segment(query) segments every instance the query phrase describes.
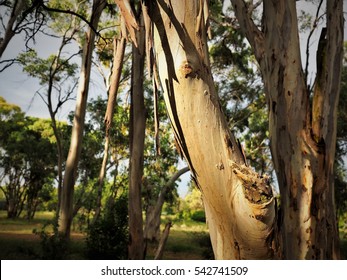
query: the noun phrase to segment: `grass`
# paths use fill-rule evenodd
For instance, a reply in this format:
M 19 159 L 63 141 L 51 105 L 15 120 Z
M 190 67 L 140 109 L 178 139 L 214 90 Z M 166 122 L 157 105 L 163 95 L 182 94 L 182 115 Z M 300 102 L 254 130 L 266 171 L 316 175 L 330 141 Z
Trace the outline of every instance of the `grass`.
M 33 221 L 29 221 L 24 218 L 19 218 L 14 220 L 6 218 L 6 213 L 0 210 L 0 259 L 41 259 L 45 257 L 45 253 L 42 249 L 42 241 L 38 235 L 33 234 L 33 229 L 41 230 L 45 223 L 53 218 L 53 213 L 47 212 L 38 212 Z M 206 224 L 192 221 L 177 221 L 176 219 L 173 223 L 165 249 L 163 259 L 172 260 L 184 260 L 193 259 L 197 260 L 204 259 L 210 259 L 213 257 Z M 85 237 L 82 233 L 74 231 L 72 235 L 68 253 L 63 257 L 66 259 L 85 259 Z M 347 229 L 341 229 L 340 235 L 341 241 L 341 248 L 342 256 L 347 259 Z M 149 244 L 148 249 L 148 259 L 153 259 L 155 254 L 156 244 Z M 58 244 L 50 244 L 54 247 Z
M 42 241 L 38 235 L 33 234 L 34 229 L 40 231 L 43 225 L 53 218 L 53 213 L 47 212 L 38 212 L 33 222 L 21 217 L 17 219 L 7 219 L 5 211 L 0 211 L 0 259 L 42 259 L 45 254 L 42 248 Z M 208 254 L 211 250 L 206 242 L 209 238 L 207 232 L 207 228 L 205 224 L 191 221 L 187 222 L 179 221 L 175 221 L 171 230 L 166 246 L 163 259 L 177 259 L 181 260 L 188 259 L 205 259 Z M 73 231 L 68 253 L 65 257 L 67 259 L 85 259 L 85 236 L 80 232 Z M 157 244 L 149 244 L 148 249 L 148 259 L 153 259 Z

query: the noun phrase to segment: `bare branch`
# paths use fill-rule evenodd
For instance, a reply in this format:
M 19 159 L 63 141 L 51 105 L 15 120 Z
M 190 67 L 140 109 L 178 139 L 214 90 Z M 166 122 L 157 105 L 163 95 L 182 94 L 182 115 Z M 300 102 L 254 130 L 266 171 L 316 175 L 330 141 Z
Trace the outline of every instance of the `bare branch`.
M 2 72 L 9 67 L 16 63 L 18 63 L 18 60 L 16 59 L 6 59 L 8 60 L 4 60 L 0 61 L 0 64 L 2 64 L 6 63 L 6 65 L 5 65 L 1 68 L 0 69 L 0 73 Z

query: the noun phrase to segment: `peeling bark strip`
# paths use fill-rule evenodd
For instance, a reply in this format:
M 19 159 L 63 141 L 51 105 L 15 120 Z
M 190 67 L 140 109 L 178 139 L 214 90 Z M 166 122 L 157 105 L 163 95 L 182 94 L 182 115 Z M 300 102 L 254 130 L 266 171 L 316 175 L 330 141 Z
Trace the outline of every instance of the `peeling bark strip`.
M 334 183 L 333 168 L 336 139 L 336 116 L 341 73 L 343 42 L 343 17 L 342 0 L 327 0 L 327 19 L 326 36 L 324 28 L 318 47 L 317 60 L 318 69 L 313 99 L 311 103 L 307 90 L 306 79 L 301 64 L 298 27 L 295 1 L 263 1 L 263 31 L 259 30 L 248 15 L 246 1 L 238 0 L 231 0 L 242 30 L 251 44 L 261 69 L 269 106 L 270 134 L 271 150 L 280 188 L 283 219 L 280 224 L 282 241 L 282 257 L 289 259 L 334 259 L 339 258 L 339 245 L 334 200 Z

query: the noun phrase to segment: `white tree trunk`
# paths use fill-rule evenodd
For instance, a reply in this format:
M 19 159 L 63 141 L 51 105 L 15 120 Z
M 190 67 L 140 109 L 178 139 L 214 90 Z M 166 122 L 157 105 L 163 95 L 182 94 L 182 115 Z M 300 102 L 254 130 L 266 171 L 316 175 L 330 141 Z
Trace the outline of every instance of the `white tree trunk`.
M 154 39 L 156 60 L 164 93 L 165 100 L 177 141 L 189 165 L 195 180 L 202 193 L 215 256 L 216 259 L 267 259 L 272 258 L 274 253 L 271 242 L 275 219 L 275 202 L 266 180 L 255 173 L 251 168 L 246 166 L 244 158 L 236 140 L 229 130 L 219 104 L 210 69 L 206 35 L 206 24 L 208 13 L 206 1 L 166 1 L 160 0 L 152 2 L 151 11 L 151 18 L 155 25 Z
M 86 35 L 86 41 L 83 50 L 82 63 L 75 112 L 72 131 L 70 147 L 66 163 L 66 166 L 64 176 L 60 211 L 59 216 L 59 232 L 69 239 L 73 213 L 73 199 L 74 187 L 77 176 L 78 166 L 81 151 L 85 117 L 88 94 L 90 74 L 92 62 L 92 55 L 94 47 L 95 33 L 90 27 Z M 94 0 L 91 18 L 91 24 L 96 31 L 98 24 L 102 12 L 106 5 L 106 0 Z

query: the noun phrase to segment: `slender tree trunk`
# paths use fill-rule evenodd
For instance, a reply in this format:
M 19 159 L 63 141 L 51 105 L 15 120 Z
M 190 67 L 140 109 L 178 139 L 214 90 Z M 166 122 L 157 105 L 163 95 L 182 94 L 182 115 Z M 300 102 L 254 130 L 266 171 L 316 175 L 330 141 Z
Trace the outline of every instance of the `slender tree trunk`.
M 104 184 L 104 180 L 106 173 L 106 168 L 108 157 L 109 145 L 110 139 L 109 135 L 109 131 L 111 127 L 114 113 L 114 109 L 116 105 L 117 95 L 122 69 L 125 49 L 126 43 L 126 32 L 124 22 L 122 19 L 121 24 L 121 38 L 117 39 L 114 39 L 114 58 L 108 98 L 107 108 L 104 121 L 106 126 L 105 130 L 106 134 L 105 138 L 104 155 L 102 165 L 100 170 L 98 182 L 97 205 L 93 219 L 93 223 L 97 220 L 101 212 L 101 207 L 102 191 Z
M 165 246 L 169 235 L 171 226 L 172 226 L 171 222 L 170 222 L 168 223 L 167 223 L 164 230 L 161 238 L 160 241 L 159 245 L 154 258 L 156 260 L 161 260 L 163 256 Z
M 189 167 L 184 167 L 176 172 L 170 179 L 162 188 L 160 192 L 157 200 L 154 206 L 150 206 L 146 214 L 146 223 L 144 233 L 145 239 L 151 241 L 159 241 L 160 235 L 160 230 L 161 214 L 163 205 L 165 201 L 166 196 L 170 188 L 171 189 L 175 182 L 180 176 L 189 171 Z
M 245 164 L 245 160 L 241 150 L 235 138 L 230 132 L 220 106 L 214 85 L 210 69 L 206 35 L 206 23 L 208 15 L 208 9 L 206 1 L 169 1 L 160 0 L 151 2 L 151 18 L 155 25 L 154 39 L 156 56 L 160 78 L 164 91 L 164 97 L 177 141 L 188 163 L 193 176 L 202 193 L 214 252 L 216 259 L 268 259 L 273 258 L 274 252 L 271 243 L 275 220 L 275 202 L 266 178 L 261 177 Z
M 144 101 L 143 77 L 144 73 L 144 30 L 142 26 L 136 33 L 136 46 L 133 44 L 132 71 L 131 100 L 130 117 L 130 173 L 129 178 L 130 182 L 129 189 L 129 233 L 130 237 L 129 246 L 129 259 L 143 259 L 145 254 L 143 230 L 142 204 L 141 195 L 143 168 L 144 147 L 146 116 L 146 111 Z
M 74 187 L 77 176 L 78 164 L 82 146 L 82 142 L 87 101 L 90 75 L 92 60 L 92 55 L 94 47 L 95 34 L 90 27 L 86 35 L 86 40 L 83 52 L 81 72 L 79 83 L 75 113 L 73 122 L 73 126 L 70 147 L 67 159 L 63 183 L 60 214 L 59 215 L 59 232 L 63 234 L 67 238 L 69 238 L 73 211 L 73 199 Z M 96 30 L 102 12 L 106 5 L 106 0 L 94 0 L 93 5 L 91 19 L 91 24 Z
M 327 32 L 321 38 L 317 54 L 317 65 L 318 69 L 315 88 L 312 102 L 308 91 L 301 63 L 298 26 L 295 1 L 264 1 L 263 30 L 259 30 L 250 19 L 244 1 L 232 0 L 236 14 L 241 26 L 253 48 L 261 69 L 267 97 L 269 112 L 269 129 L 272 155 L 280 189 L 281 199 L 281 214 L 279 219 L 281 238 L 281 257 L 288 259 L 334 259 L 339 258 L 339 245 L 334 200 L 334 181 L 333 168 L 336 140 L 336 117 L 341 71 L 343 44 L 343 17 L 342 0 L 327 0 Z

